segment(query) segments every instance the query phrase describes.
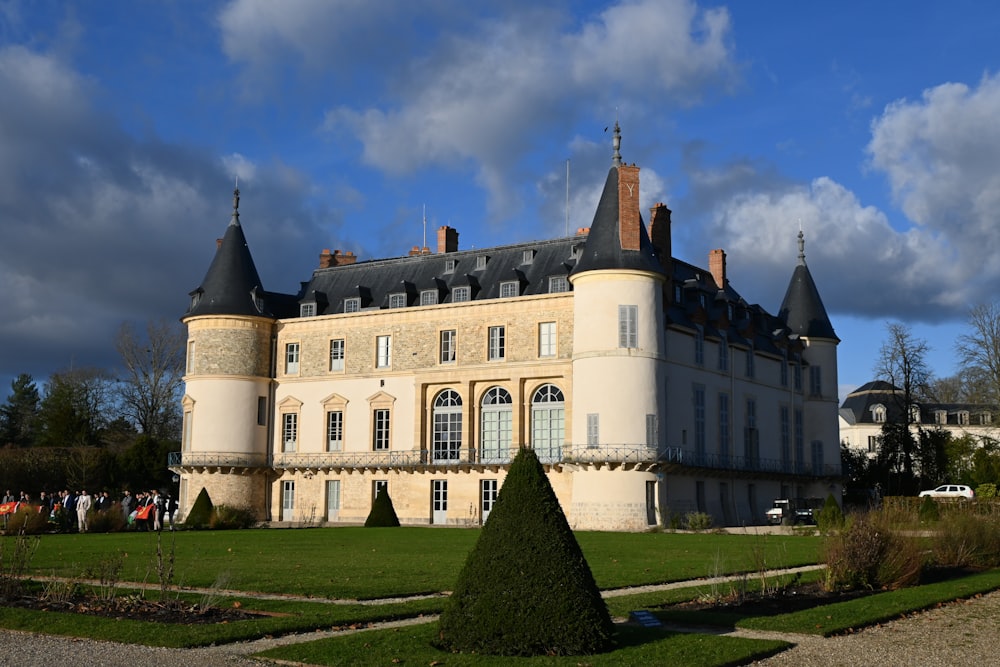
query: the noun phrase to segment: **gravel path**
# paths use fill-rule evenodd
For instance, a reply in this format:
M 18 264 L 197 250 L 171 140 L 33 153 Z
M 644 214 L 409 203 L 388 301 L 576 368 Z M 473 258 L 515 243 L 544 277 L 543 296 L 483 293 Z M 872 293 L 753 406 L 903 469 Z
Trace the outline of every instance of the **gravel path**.
M 1000 617 L 1000 590 L 974 599 L 953 603 L 843 637 L 825 638 L 809 635 L 792 635 L 738 630 L 728 636 L 781 639 L 796 644 L 793 648 L 766 660 L 753 664 L 768 667 L 854 667 L 858 665 L 869 667 L 948 667 L 965 664 L 978 665 L 998 664 L 1000 653 L 1000 635 L 997 631 Z M 0 630 L 0 667 L 159 667 L 273 667 L 274 663 L 250 658 L 250 654 L 275 646 L 324 638 L 353 631 L 316 632 L 199 649 L 168 649 Z M 434 621 L 432 616 L 378 626 L 389 627 Z

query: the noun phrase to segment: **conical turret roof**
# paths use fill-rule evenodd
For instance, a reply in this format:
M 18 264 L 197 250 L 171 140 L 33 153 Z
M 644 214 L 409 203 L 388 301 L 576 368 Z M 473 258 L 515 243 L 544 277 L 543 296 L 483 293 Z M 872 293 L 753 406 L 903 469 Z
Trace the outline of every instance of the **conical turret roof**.
M 267 316 L 264 298 L 265 294 L 242 228 L 239 221 L 239 189 L 234 190 L 234 205 L 232 218 L 218 247 L 215 256 L 201 285 L 191 293 L 192 301 L 186 317 L 204 315 L 222 315 Z
M 799 231 L 799 262 L 795 269 L 780 308 L 778 316 L 784 321 L 792 332 L 804 337 L 823 338 L 839 341 L 825 309 L 817 288 L 805 261 L 803 232 Z

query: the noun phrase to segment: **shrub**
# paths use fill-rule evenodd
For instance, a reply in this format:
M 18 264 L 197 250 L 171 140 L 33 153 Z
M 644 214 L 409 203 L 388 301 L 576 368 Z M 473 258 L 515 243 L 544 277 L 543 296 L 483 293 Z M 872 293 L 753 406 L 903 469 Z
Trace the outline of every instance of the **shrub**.
M 826 582 L 827 590 L 896 588 L 918 584 L 926 563 L 920 547 L 914 538 L 907 538 L 892 530 L 879 514 L 856 515 L 842 531 L 826 536 L 824 544 L 824 558 L 828 567 Z
M 120 503 L 113 503 L 110 508 L 102 511 L 93 511 L 89 514 L 88 521 L 88 530 L 91 532 L 103 533 L 124 531 L 127 527 L 127 521 L 123 514 Z
M 381 487 L 374 501 L 369 514 L 365 522 L 365 527 L 399 527 L 400 524 L 389 494 L 385 487 Z
M 1000 525 L 994 520 L 965 513 L 955 513 L 948 521 L 942 522 L 933 540 L 933 552 L 936 565 L 947 568 L 980 567 L 1000 567 Z
M 534 451 L 523 448 L 513 460 L 495 505 L 459 575 L 456 586 L 440 618 L 438 647 L 450 651 L 511 656 L 594 654 L 608 649 L 612 644 L 613 623 L 587 563 Z
M 685 515 L 685 524 L 689 530 L 698 531 L 707 530 L 711 528 L 713 524 L 713 520 L 711 515 L 703 512 L 690 512 Z
M 825 533 L 842 528 L 844 524 L 844 517 L 840 506 L 832 493 L 827 496 L 823 507 L 816 516 L 817 527 L 821 532 Z
M 976 487 L 975 492 L 976 497 L 982 499 L 991 499 L 997 497 L 997 488 L 996 484 L 990 483 L 983 483 Z
M 35 535 L 47 532 L 50 528 L 48 521 L 48 513 L 44 511 L 40 512 L 38 506 L 21 504 L 15 513 L 6 515 L 7 521 L 3 534 L 8 535 L 16 535 L 20 534 Z
M 185 526 L 196 528 L 204 528 L 209 526 L 213 512 L 213 505 L 206 488 L 203 487 L 199 493 L 194 503 L 185 520 Z
M 209 528 L 213 529 L 244 529 L 253 527 L 257 522 L 255 513 L 250 507 L 237 507 L 225 505 L 219 505 L 214 508 L 209 521 Z
M 931 496 L 924 496 L 919 508 L 918 513 L 919 519 L 921 523 L 928 523 L 937 522 L 940 518 L 937 504 Z

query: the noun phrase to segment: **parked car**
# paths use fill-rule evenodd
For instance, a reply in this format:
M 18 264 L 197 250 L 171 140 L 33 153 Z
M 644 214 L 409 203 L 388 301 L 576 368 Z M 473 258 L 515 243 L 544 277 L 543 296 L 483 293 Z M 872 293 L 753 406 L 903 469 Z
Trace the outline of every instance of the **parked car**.
M 777 499 L 773 501 L 773 506 L 765 514 L 768 524 L 775 525 L 804 523 L 809 524 L 816 524 L 815 515 L 821 510 L 824 504 L 824 500 L 820 498 L 795 498 L 793 499 Z
M 962 485 L 942 485 L 934 489 L 919 492 L 919 497 L 948 498 L 973 499 L 975 495 L 974 490 L 968 486 Z

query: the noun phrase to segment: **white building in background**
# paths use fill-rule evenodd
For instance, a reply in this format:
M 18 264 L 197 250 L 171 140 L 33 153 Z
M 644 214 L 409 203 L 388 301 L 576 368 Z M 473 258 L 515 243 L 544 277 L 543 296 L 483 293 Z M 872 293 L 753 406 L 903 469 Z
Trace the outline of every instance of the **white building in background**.
M 535 449 L 573 528 L 642 531 L 675 513 L 708 512 L 718 524 L 756 524 L 775 497 L 840 495 L 836 335 L 806 265 L 801 231 L 799 260 L 776 316 L 744 300 L 730 283 L 723 250 L 710 251 L 707 269 L 671 257 L 671 211 L 661 203 L 650 209 L 648 231 L 639 208 L 639 167 L 621 164 L 617 125 L 614 158 L 592 225 L 573 237 L 461 251 L 456 229 L 440 227 L 436 250 L 414 247 L 407 256 L 361 261 L 351 253 L 322 251 L 320 265 L 296 295 L 266 291 L 260 282 L 239 218 L 237 190 L 232 219 L 184 318 L 189 333 L 182 451 L 171 456 L 171 468 L 181 477 L 180 504 L 185 511 L 204 487 L 215 504 L 248 505 L 265 521 L 303 524 L 364 522 L 378 488 L 387 487 L 402 524 L 478 525 L 487 517 L 518 447 Z

